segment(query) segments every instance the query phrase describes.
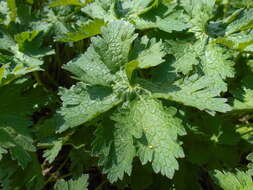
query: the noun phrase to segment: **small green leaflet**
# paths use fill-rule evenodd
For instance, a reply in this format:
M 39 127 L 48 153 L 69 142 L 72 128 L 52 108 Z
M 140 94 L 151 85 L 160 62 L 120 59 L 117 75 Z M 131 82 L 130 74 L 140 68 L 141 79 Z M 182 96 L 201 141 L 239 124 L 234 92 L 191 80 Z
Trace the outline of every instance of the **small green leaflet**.
M 148 11 L 153 8 L 159 4 L 159 1 L 157 0 L 123 0 L 125 1 L 119 0 L 121 1 L 115 1 L 116 3 L 116 7 L 117 7 L 116 11 L 119 15 L 121 17 L 136 17 Z
M 115 7 L 115 0 L 93 0 L 95 1 L 91 3 L 82 8 L 82 12 L 83 12 L 89 16 L 94 19 L 100 19 L 106 21 L 104 22 L 109 22 L 115 20 L 117 20 L 114 9 Z
M 157 29 L 170 33 L 174 31 L 182 31 L 188 29 L 190 25 L 189 24 L 189 18 L 190 17 L 185 14 L 184 14 L 183 10 L 177 10 L 176 4 L 172 3 L 160 3 L 156 8 L 152 9 L 146 13 L 142 15 L 138 16 L 140 17 L 131 18 L 135 24 L 137 29 L 143 30 L 150 29 Z
M 213 90 L 216 90 L 218 95 L 221 92 L 226 92 L 227 90 L 227 85 L 225 81 L 228 78 L 233 78 L 235 73 L 235 72 L 233 67 L 235 63 L 231 61 L 231 57 L 232 57 L 229 52 L 225 49 L 219 46 L 211 44 L 210 44 L 205 47 L 206 48 L 204 54 L 201 58 L 202 58 L 202 68 L 206 78 L 207 77 L 208 77 L 210 81 L 214 81 L 212 86 Z
M 54 187 L 54 190 L 88 190 L 88 175 L 84 175 L 83 173 L 83 175 L 79 177 L 76 179 L 72 179 L 68 181 L 66 181 L 62 179 L 57 181 L 57 182 Z
M 199 61 L 198 56 L 202 54 L 203 46 L 203 41 L 200 40 L 196 42 L 193 45 L 189 40 L 189 42 L 186 40 L 167 40 L 165 43 L 167 53 L 172 55 L 175 56 L 176 59 L 174 63 L 172 63 L 172 67 L 175 68 L 175 71 L 180 73 L 181 72 L 186 75 L 187 74 L 192 70 L 194 66 L 199 64 Z
M 253 30 L 251 29 L 252 30 L 248 30 L 233 34 L 229 35 L 225 37 L 220 37 L 215 40 L 216 43 L 225 45 L 226 46 L 232 49 L 233 49 L 241 51 L 252 52 L 253 50 L 253 42 L 252 44 L 253 36 Z
M 251 176 L 245 172 L 238 170 L 234 173 L 223 171 L 216 170 L 213 172 L 211 172 L 212 177 L 215 181 L 216 184 L 220 186 L 223 190 L 251 190 L 253 186 L 253 182 Z
M 0 30 L 1 35 L 0 40 L 0 48 L 4 53 L 0 52 L 0 63 L 1 61 L 0 70 L 0 86 L 3 86 L 24 75 L 32 72 L 42 70 L 40 66 L 44 63 L 41 58 L 47 55 L 50 55 L 54 53 L 52 50 L 45 48 L 41 48 L 42 42 L 38 37 L 40 32 L 39 31 L 23 32 L 18 34 L 14 36 L 15 40 L 10 36 L 5 33 L 7 32 Z
M 129 53 L 132 43 L 136 38 L 138 34 L 134 34 L 135 29 L 134 26 L 127 22 L 123 21 L 115 21 L 110 23 L 107 27 L 102 28 L 102 37 L 98 37 L 94 38 L 91 39 L 92 43 L 93 46 L 95 50 L 101 58 L 105 65 L 114 73 L 119 70 L 121 66 L 125 65 L 128 61 L 128 57 Z
M 165 51 L 164 53 L 162 42 L 158 42 L 154 39 L 149 40 L 147 36 L 145 36 L 140 39 L 135 41 L 132 52 L 130 55 L 130 59 L 132 59 L 132 61 L 128 62 L 125 67 L 127 75 L 129 80 L 131 80 L 132 74 L 134 70 L 139 69 L 148 69 L 148 68 L 156 66 L 160 64 L 164 61 L 163 57 L 165 56 Z
M 92 46 L 87 49 L 86 53 L 64 65 L 63 68 L 69 71 L 76 76 L 72 77 L 83 82 L 93 85 L 96 85 L 109 86 L 112 84 L 115 79 L 115 76 L 111 74 L 110 70 L 108 68 L 104 63 L 102 59 L 95 50 Z
M 229 35 L 238 32 L 253 28 L 253 20 L 252 22 L 253 16 L 253 9 L 251 8 L 246 10 L 242 12 L 241 13 L 236 20 L 227 26 L 225 35 Z
M 213 11 L 215 3 L 215 0 L 180 0 L 181 5 L 182 5 L 191 18 L 191 25 L 190 31 L 194 32 L 198 38 L 200 38 L 204 35 L 205 37 L 206 28 L 205 28 L 207 23 L 213 16 Z
M 82 23 L 79 27 L 78 25 L 74 32 L 69 32 L 64 35 L 57 38 L 56 40 L 62 42 L 74 42 L 89 38 L 101 33 L 101 28 L 106 25 L 105 24 L 104 21 L 99 19 L 94 19 L 96 20 L 90 20 L 84 23 Z
M 253 50 L 252 39 L 253 41 L 253 30 L 252 32 L 253 24 L 253 10 L 251 7 L 250 9 L 246 9 L 242 11 L 242 9 L 233 14 L 229 17 L 223 21 L 227 24 L 227 26 L 224 31 L 224 35 L 219 37 L 214 41 L 217 43 L 222 44 L 232 49 L 235 49 L 241 51 L 252 52 Z M 231 18 L 233 19 L 228 19 Z
M 51 164 L 55 159 L 59 153 L 63 145 L 63 141 L 60 139 L 56 139 L 58 140 L 53 140 L 55 141 L 51 142 L 52 143 L 52 147 L 50 149 L 46 149 L 43 154 L 43 157 L 46 158 L 46 162 L 47 161 Z
M 63 6 L 71 5 L 80 6 L 84 6 L 85 4 L 80 2 L 79 0 L 55 0 L 57 1 L 53 1 L 50 5 L 51 9 L 52 7 Z
M 242 139 L 249 143 L 249 144 L 253 144 L 253 126 L 250 124 L 246 124 L 242 125 L 238 125 L 236 126 L 236 130 L 240 135 L 241 139 Z

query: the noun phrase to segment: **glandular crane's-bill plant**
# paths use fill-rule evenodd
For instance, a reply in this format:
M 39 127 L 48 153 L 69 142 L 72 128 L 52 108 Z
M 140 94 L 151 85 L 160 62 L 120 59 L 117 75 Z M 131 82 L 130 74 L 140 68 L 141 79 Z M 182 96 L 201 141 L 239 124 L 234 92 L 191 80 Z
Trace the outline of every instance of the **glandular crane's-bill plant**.
M 252 152 L 253 142 L 252 124 L 253 96 L 253 69 L 252 65 L 253 37 L 253 4 L 248 0 L 241 1 L 235 0 L 142 0 L 1 0 L 0 5 L 0 114 L 0 182 L 2 190 L 45 190 L 122 189 L 145 190 L 156 189 L 167 190 L 252 190 L 253 160 Z

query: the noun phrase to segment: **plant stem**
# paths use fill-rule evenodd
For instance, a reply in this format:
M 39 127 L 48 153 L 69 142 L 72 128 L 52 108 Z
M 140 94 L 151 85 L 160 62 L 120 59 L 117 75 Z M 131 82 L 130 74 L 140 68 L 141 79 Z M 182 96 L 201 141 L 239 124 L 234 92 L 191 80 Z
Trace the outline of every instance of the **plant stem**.
M 33 72 L 33 75 L 35 79 L 38 84 L 39 85 L 43 85 L 43 84 L 40 77 L 39 72 L 35 71 L 37 72 Z
M 45 184 L 45 186 L 49 183 L 53 181 L 55 181 L 59 179 L 58 177 L 57 179 L 57 173 L 64 167 L 68 160 L 68 155 L 67 157 L 64 161 L 59 167 L 58 169 L 57 167 L 57 169 L 48 179 Z M 55 180 L 53 179 L 56 178 Z

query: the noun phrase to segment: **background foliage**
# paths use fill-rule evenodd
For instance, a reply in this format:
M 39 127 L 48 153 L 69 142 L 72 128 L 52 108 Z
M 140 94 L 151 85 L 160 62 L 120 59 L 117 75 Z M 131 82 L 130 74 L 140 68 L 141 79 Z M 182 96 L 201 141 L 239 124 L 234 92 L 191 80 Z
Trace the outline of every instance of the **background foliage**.
M 0 189 L 5 190 L 115 190 L 119 189 L 140 190 L 253 190 L 253 53 L 253 0 L 84 0 L 0 0 Z

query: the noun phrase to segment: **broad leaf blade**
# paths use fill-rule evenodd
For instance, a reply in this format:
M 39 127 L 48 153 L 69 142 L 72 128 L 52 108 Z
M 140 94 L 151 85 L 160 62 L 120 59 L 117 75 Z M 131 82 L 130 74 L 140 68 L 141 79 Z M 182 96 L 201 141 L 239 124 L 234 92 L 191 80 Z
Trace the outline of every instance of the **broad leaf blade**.
M 83 83 L 79 83 L 75 86 L 73 86 L 69 89 L 61 89 L 60 94 L 61 98 L 63 102 L 63 106 L 59 112 L 63 117 L 66 123 L 58 130 L 60 131 L 80 125 L 86 122 L 107 111 L 121 102 L 121 100 L 118 95 L 113 93 L 109 87 L 95 86 L 90 87 Z

